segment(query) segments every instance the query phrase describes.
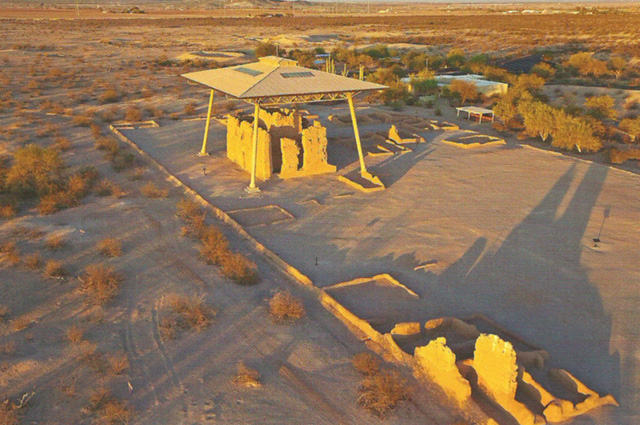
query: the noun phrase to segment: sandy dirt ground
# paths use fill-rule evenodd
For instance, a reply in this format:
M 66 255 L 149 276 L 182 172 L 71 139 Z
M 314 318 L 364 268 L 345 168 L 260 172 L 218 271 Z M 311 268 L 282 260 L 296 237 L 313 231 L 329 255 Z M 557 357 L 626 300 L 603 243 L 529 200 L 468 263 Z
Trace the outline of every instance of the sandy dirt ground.
M 335 175 L 289 180 L 274 178 L 261 184 L 263 191 L 254 197 L 243 192 L 249 177 L 224 158 L 224 127 L 216 122 L 210 136 L 211 157 L 201 159 L 192 154 L 199 150 L 204 122 L 163 123 L 156 129 L 126 131 L 127 135 L 179 177 L 224 210 L 279 204 L 296 218 L 247 229 L 251 234 L 322 287 L 360 276 L 390 273 L 420 295 L 420 300 L 371 291 L 340 299 L 384 330 L 396 320 L 423 320 L 450 315 L 484 314 L 550 352 L 553 365 L 565 368 L 599 392 L 614 394 L 622 404 L 619 409 L 603 409 L 598 417 L 577 422 L 634 423 L 638 417 L 637 283 L 640 279 L 637 222 L 640 215 L 640 203 L 635 195 L 640 187 L 638 176 L 606 166 L 531 148 L 509 141 L 506 146 L 465 150 L 440 143 L 443 132 L 424 132 L 427 143 L 413 146 L 414 152 L 385 158 L 367 158 L 368 167 L 380 176 L 389 189 L 371 194 L 360 193 L 338 181 Z M 346 114 L 345 106 L 308 108 L 323 120 L 333 144 L 329 152 L 330 160 L 339 165 L 338 173 L 344 173 L 357 165 L 349 126 L 337 127 L 323 119 L 331 113 Z M 605 220 L 599 247 L 595 248 L 592 239 L 598 235 L 606 209 L 611 213 Z M 414 267 L 435 259 L 436 265 L 415 272 Z M 489 127 L 458 120 L 458 124 L 480 130 Z M 362 132 L 378 130 L 379 126 L 363 126 Z
M 139 181 L 130 181 L 125 173 L 115 173 L 94 147 L 88 129 L 73 129 L 66 133 L 73 141 L 73 147 L 63 155 L 71 167 L 90 161 L 106 176 L 129 192 L 121 198 L 89 196 L 81 206 L 43 217 L 32 212 L 0 225 L 1 241 L 15 240 L 22 255 L 40 252 L 44 260 L 60 259 L 70 275 L 62 279 L 47 279 L 39 272 L 3 264 L 0 270 L 1 303 L 11 309 L 0 329 L 0 393 L 16 402 L 24 393 L 33 393 L 21 423 L 54 424 L 88 424 L 96 421 L 87 407 L 90 395 L 99 387 L 109 387 L 118 398 L 128 403 L 134 412 L 132 423 L 141 424 L 251 424 L 370 424 L 382 421 L 356 405 L 360 376 L 351 365 L 351 357 L 367 348 L 310 295 L 249 250 L 235 234 L 222 226 L 235 248 L 247 253 L 257 264 L 263 281 L 257 286 L 242 287 L 221 276 L 217 269 L 200 261 L 193 240 L 179 236 L 181 223 L 175 216 L 175 206 L 182 193 L 173 187 L 167 199 L 148 199 L 140 194 L 140 188 L 149 181 L 170 189 L 150 167 Z M 201 295 L 217 312 L 210 327 L 202 332 L 182 331 L 176 340 L 162 340 L 158 325 L 168 294 Z M 111 265 L 124 279 L 120 295 L 104 308 L 92 306 L 79 291 L 79 277 L 86 265 L 101 262 Z M 385 423 L 452 423 L 456 413 L 439 406 L 431 391 L 416 385 L 411 397 Z M 85 344 L 92 344 L 103 356 L 125 355 L 130 365 L 123 374 L 114 375 L 91 366 L 82 360 L 84 344 L 72 345 L 64 335 L 74 324 L 84 331 Z M 287 289 L 304 300 L 307 317 L 293 324 L 274 324 L 268 316 L 267 299 L 279 289 Z M 260 372 L 262 387 L 255 389 L 241 388 L 231 382 L 239 359 Z M 106 260 L 97 252 L 96 243 L 106 237 L 119 238 L 123 244 L 123 256 Z M 53 233 L 64 237 L 65 247 L 56 251 L 43 250 L 44 240 Z M 27 238 L 25 229 L 41 232 Z

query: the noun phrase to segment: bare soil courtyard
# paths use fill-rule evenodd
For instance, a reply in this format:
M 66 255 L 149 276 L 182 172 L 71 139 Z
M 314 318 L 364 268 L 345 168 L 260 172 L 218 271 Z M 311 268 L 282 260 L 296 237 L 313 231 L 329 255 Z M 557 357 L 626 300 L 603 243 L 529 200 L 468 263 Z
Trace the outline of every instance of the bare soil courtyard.
M 413 152 L 366 159 L 367 166 L 385 182 L 387 190 L 365 195 L 336 179 L 356 166 L 356 155 L 350 126 L 337 126 L 327 121 L 328 114 L 346 114 L 346 105 L 309 107 L 328 129 L 330 162 L 339 165 L 337 174 L 289 180 L 272 179 L 260 184 L 262 191 L 255 196 L 243 192 L 249 176 L 225 158 L 225 126 L 215 122 L 209 136 L 210 157 L 197 158 L 205 121 L 161 121 L 159 128 L 123 130 L 124 134 L 188 185 L 227 212 L 253 208 L 256 218 L 245 212 L 244 220 L 257 220 L 263 209 L 272 219 L 245 227 L 249 233 L 322 287 L 361 276 L 389 273 L 419 295 L 420 299 L 396 296 L 397 290 L 382 298 L 379 291 L 343 293 L 339 300 L 386 332 L 395 321 L 425 320 L 443 316 L 465 316 L 482 313 L 551 353 L 552 364 L 568 369 L 594 390 L 615 395 L 622 407 L 602 410 L 599 422 L 632 423 L 637 420 L 640 377 L 637 327 L 639 264 L 640 179 L 631 173 L 509 142 L 505 145 L 466 150 L 440 143 L 447 132 L 424 131 L 425 143 L 412 145 Z M 275 204 L 295 217 L 285 219 L 272 213 Z M 379 131 L 381 126 L 363 124 L 360 133 Z M 461 126 L 468 125 L 481 132 L 490 127 L 458 121 Z M 604 220 L 601 244 L 593 247 Z M 360 117 L 369 113 L 368 108 L 359 109 Z M 591 423 L 587 416 L 576 423 Z

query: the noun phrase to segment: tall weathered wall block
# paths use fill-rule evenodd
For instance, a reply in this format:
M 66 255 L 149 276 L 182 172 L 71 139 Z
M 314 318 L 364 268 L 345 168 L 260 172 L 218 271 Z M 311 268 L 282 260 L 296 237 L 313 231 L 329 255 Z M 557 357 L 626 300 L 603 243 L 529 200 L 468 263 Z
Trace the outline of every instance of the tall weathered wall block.
M 302 130 L 302 144 L 304 152 L 303 157 L 303 163 L 302 170 L 305 175 L 325 173 L 336 171 L 336 166 L 328 164 L 326 128 L 316 121 L 312 125 Z
M 469 382 L 463 378 L 456 364 L 456 356 L 446 344 L 446 338 L 440 337 L 431 341 L 428 345 L 416 348 L 414 354 L 415 366 L 414 370 L 417 378 L 426 378 L 430 381 L 436 384 L 453 400 L 457 402 L 459 406 L 464 405 L 469 399 L 471 395 L 471 388 Z
M 245 119 L 229 116 L 227 122 L 227 157 L 238 165 L 243 169 L 251 173 L 253 164 L 253 123 Z M 271 137 L 267 131 L 259 127 L 258 130 L 258 145 L 256 167 L 256 176 L 258 179 L 265 180 L 271 177 L 272 173 L 271 144 Z

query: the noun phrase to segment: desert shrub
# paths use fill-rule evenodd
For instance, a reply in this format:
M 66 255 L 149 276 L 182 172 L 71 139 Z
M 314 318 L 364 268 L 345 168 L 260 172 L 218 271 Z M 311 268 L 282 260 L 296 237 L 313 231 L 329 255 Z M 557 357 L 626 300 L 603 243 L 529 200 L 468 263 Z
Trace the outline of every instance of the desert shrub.
M 110 137 L 106 137 L 100 136 L 101 137 L 96 137 L 96 141 L 94 145 L 95 149 L 106 151 L 107 155 L 111 156 L 115 155 L 119 153 L 120 149 L 118 142 L 114 139 Z
M 125 120 L 131 122 L 137 122 L 141 120 L 142 118 L 142 112 L 138 108 L 134 106 L 131 106 L 126 110 L 125 115 Z
M 88 115 L 77 115 L 72 119 L 72 123 L 77 126 L 85 127 L 89 127 L 91 125 L 92 121 L 92 117 Z
M 120 94 L 116 91 L 112 89 L 106 89 L 99 98 L 99 102 L 103 104 L 116 102 L 121 98 Z
M 98 251 L 103 255 L 107 257 L 119 257 L 122 253 L 122 245 L 120 240 L 113 238 L 105 238 L 98 243 L 97 246 Z
M 14 266 L 18 264 L 21 260 L 20 253 L 18 248 L 14 242 L 4 242 L 0 247 L 0 258 L 2 261 Z
M 185 105 L 184 111 L 186 115 L 195 115 L 196 113 L 196 104 L 194 103 L 189 103 Z
M 528 135 L 535 137 L 539 136 L 543 142 L 546 140 L 556 127 L 556 110 L 552 107 L 542 102 L 536 101 L 525 101 L 519 103 L 518 110 L 524 121 L 525 129 Z
M 99 388 L 91 394 L 90 401 L 89 410 L 95 413 L 98 417 L 100 422 L 108 424 L 128 424 L 132 417 L 131 409 L 127 405 L 127 404 L 115 398 L 111 391 L 105 388 Z
M 66 337 L 68 341 L 74 344 L 77 344 L 83 341 L 84 335 L 84 331 L 79 327 L 75 325 L 73 325 L 67 329 L 66 333 Z
M 182 329 L 193 329 L 200 331 L 208 327 L 212 318 L 215 314 L 214 310 L 204 302 L 204 296 L 194 296 L 190 297 L 182 295 L 173 294 L 168 297 L 168 301 L 174 314 L 178 316 L 178 326 Z
M 15 318 L 12 322 L 12 327 L 15 331 L 19 331 L 23 330 L 27 328 L 31 325 L 32 321 L 29 317 L 25 316 L 20 316 L 22 317 Z
M 88 295 L 92 302 L 102 305 L 106 303 L 115 297 L 119 290 L 122 278 L 119 274 L 115 273 L 113 268 L 100 263 L 101 264 L 93 264 L 86 267 L 84 275 L 81 281 L 81 289 Z
M 380 364 L 377 357 L 372 354 L 367 352 L 357 354 L 352 357 L 352 363 L 355 369 L 361 373 L 368 375 L 372 375 L 378 373 L 380 370 Z
M 44 277 L 61 278 L 67 276 L 67 272 L 62 263 L 62 262 L 55 260 L 49 260 L 46 264 L 44 270 Z
M 597 77 L 607 73 L 607 66 L 606 62 L 596 59 L 592 57 L 593 54 L 589 52 L 582 52 L 571 55 L 566 64 L 564 65 L 575 69 L 582 75 L 591 75 Z
M 253 285 L 259 282 L 255 263 L 248 259 L 243 255 L 239 253 L 227 252 L 221 257 L 219 266 L 223 275 L 242 285 Z
M 143 175 L 144 175 L 145 171 L 144 167 L 137 167 L 137 168 L 133 170 L 134 171 L 130 173 L 128 177 L 129 180 L 136 181 L 142 179 Z
M 25 267 L 26 267 L 33 270 L 40 268 L 42 264 L 41 256 L 37 253 L 32 254 L 28 255 L 24 258 L 24 263 Z
M 113 169 L 119 172 L 125 169 L 129 168 L 134 165 L 135 161 L 135 156 L 130 152 L 121 151 L 117 154 L 110 157 L 110 162 Z
M 110 356 L 106 359 L 108 364 L 109 372 L 114 375 L 120 375 L 124 373 L 129 367 L 129 362 L 127 356 L 122 353 L 116 355 Z
M 149 182 L 145 185 L 141 189 L 142 194 L 148 198 L 166 198 L 169 193 L 169 189 L 164 189 L 158 188 L 153 182 Z
M 66 241 L 61 235 L 57 234 L 52 234 L 47 238 L 45 242 L 45 246 L 47 249 L 54 250 L 58 250 L 63 249 L 66 245 Z
M 274 55 L 275 57 L 276 51 L 276 45 L 272 43 L 266 42 L 259 42 L 255 49 L 255 57 L 257 58 L 265 56 L 269 56 Z
M 298 298 L 293 296 L 287 291 L 279 291 L 269 301 L 269 313 L 273 320 L 278 323 L 282 323 L 291 320 L 297 320 L 305 316 L 305 311 L 302 301 Z
M 609 161 L 614 164 L 620 164 L 630 159 L 640 159 L 640 149 L 638 148 L 627 149 L 623 150 L 615 148 L 610 148 L 608 154 L 609 152 Z
M 361 382 L 359 390 L 360 394 L 358 400 L 358 404 L 377 416 L 381 417 L 385 417 L 390 410 L 394 409 L 399 402 L 407 398 L 408 392 L 406 381 L 402 379 L 398 373 L 394 371 L 382 371 L 382 372 L 366 376 Z
M 602 142 L 595 133 L 596 129 L 592 123 L 583 118 L 570 116 L 562 112 L 557 112 L 555 118 L 555 128 L 552 134 L 552 145 L 559 148 L 570 150 L 575 147 L 579 152 L 585 151 L 594 152 L 602 149 Z
M 199 204 L 192 200 L 186 198 L 182 198 L 177 204 L 177 211 L 176 215 L 183 220 L 189 220 L 194 217 L 202 215 L 201 209 Z
M 17 208 L 15 204 L 10 204 L 8 205 L 0 205 L 0 218 L 7 219 L 9 219 L 15 217 L 17 213 Z
M 64 164 L 56 150 L 41 147 L 33 144 L 30 144 L 15 151 L 13 164 L 6 174 L 5 180 L 5 184 L 10 192 L 25 198 L 47 195 L 60 191 L 64 185 L 63 174 Z
M 250 368 L 246 365 L 244 361 L 240 360 L 237 364 L 237 369 L 236 374 L 233 379 L 233 382 L 238 385 L 246 387 L 258 387 L 261 385 L 259 380 L 260 376 L 258 371 Z
M 77 205 L 77 201 L 75 198 L 69 197 L 67 193 L 61 191 L 50 194 L 41 197 L 37 207 L 38 212 L 42 215 L 47 215 L 52 214 L 66 208 Z
M 71 143 L 69 139 L 65 137 L 57 137 L 54 142 L 53 147 L 58 150 L 61 151 L 66 151 L 70 149 L 71 147 Z

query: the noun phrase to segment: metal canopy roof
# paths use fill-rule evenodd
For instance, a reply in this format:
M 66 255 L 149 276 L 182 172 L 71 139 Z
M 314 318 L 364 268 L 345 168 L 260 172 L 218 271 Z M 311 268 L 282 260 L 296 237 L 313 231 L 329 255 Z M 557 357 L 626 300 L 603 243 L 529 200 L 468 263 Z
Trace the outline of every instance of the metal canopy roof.
M 304 102 L 343 99 L 347 93 L 355 94 L 359 92 L 381 90 L 387 88 L 386 86 L 311 69 L 298 66 L 296 61 L 272 56 L 260 58 L 258 62 L 235 66 L 183 74 L 183 77 L 222 93 L 235 98 L 249 101 L 253 103 L 270 104 Z

